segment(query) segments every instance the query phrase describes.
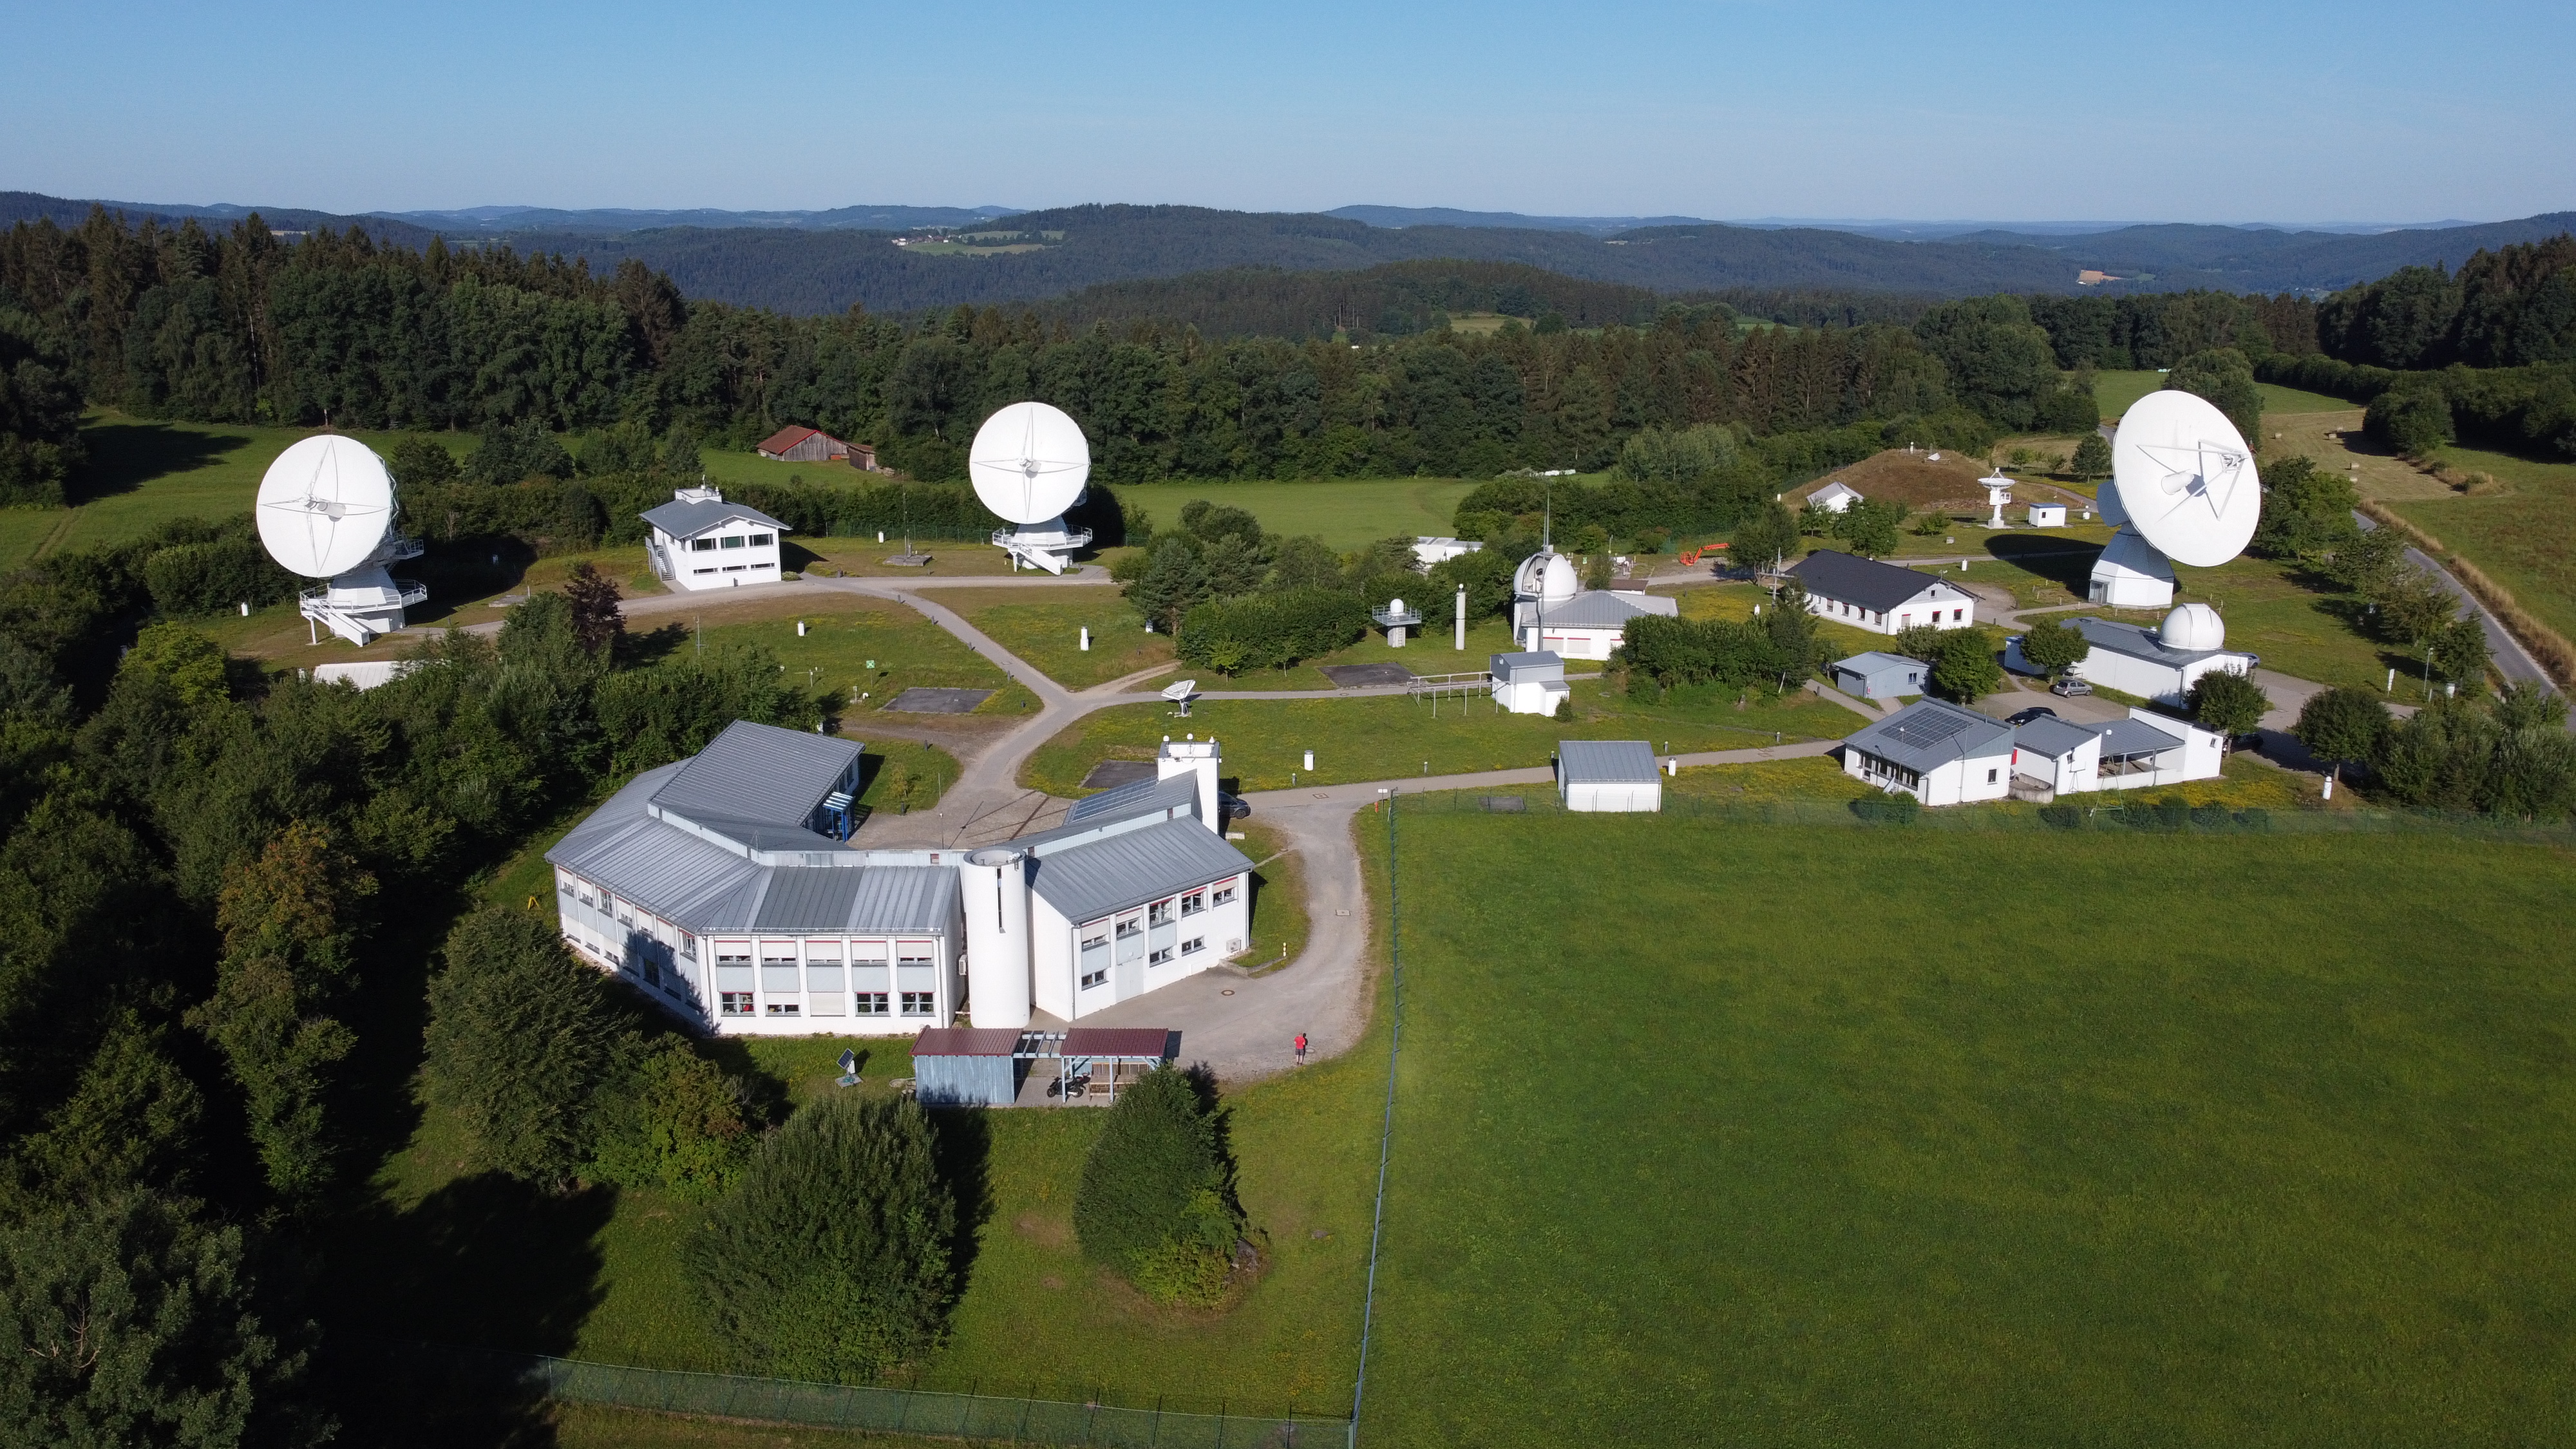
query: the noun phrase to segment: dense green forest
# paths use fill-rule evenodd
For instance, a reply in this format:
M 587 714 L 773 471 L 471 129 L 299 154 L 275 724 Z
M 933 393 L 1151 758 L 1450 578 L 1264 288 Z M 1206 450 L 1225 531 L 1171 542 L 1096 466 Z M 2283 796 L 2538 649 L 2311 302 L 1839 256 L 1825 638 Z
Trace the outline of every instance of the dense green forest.
M 549 1134 L 543 1150 L 486 1133 L 493 1182 L 523 1181 L 532 1204 L 575 1167 L 589 1180 L 676 1180 L 731 1170 L 654 1148 L 669 1135 L 655 1102 L 703 1099 L 712 1070 L 612 986 L 563 958 L 549 919 L 511 910 L 440 948 L 444 925 L 472 904 L 471 880 L 604 780 L 694 751 L 736 717 L 811 727 L 824 703 L 795 693 L 762 652 L 656 654 L 670 641 L 623 639 L 599 597 L 544 595 L 511 611 L 496 641 L 459 634 L 426 649 L 412 675 L 364 694 L 249 669 L 203 635 L 155 618 L 150 563 L 195 536 L 180 533 L 52 556 L 0 580 L 0 1346 L 0 1420 L 20 1444 L 303 1444 L 378 1398 L 372 1387 L 331 1404 L 328 1385 L 380 1384 L 377 1375 L 320 1375 L 313 1357 L 333 1289 L 355 1270 L 319 1256 L 336 1230 L 379 1210 L 368 1173 L 412 1132 L 427 982 L 430 1038 L 478 1043 L 489 1062 L 453 1053 L 425 1090 L 454 1109 L 489 1099 L 569 1041 L 581 1066 L 517 1125 Z M 587 1027 L 565 1038 L 529 1012 L 558 998 L 582 1006 Z M 619 1112 L 594 1114 L 567 1089 L 614 1081 Z

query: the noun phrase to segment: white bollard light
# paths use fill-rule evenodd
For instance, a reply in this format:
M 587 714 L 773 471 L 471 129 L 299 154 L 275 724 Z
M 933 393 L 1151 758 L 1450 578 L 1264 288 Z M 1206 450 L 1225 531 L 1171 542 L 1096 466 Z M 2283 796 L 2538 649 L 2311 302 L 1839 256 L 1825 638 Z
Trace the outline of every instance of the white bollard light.
M 807 621 L 800 618 L 797 622 L 797 633 L 798 637 L 807 637 L 808 627 Z
M 1083 626 L 1080 631 L 1080 650 L 1087 652 L 1090 647 L 1089 632 L 1087 626 Z
M 884 530 L 877 531 L 877 543 L 881 545 L 886 541 Z
M 251 612 L 250 606 L 246 601 L 239 604 L 240 617 L 248 617 Z
M 1314 752 L 1310 749 L 1303 752 L 1303 770 L 1310 773 L 1314 768 Z

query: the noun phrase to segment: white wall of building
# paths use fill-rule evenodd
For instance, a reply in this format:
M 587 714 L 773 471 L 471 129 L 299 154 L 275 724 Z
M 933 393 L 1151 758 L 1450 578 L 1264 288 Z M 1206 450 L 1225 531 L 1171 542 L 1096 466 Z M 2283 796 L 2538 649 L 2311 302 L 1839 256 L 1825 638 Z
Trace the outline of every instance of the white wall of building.
M 1038 1008 L 1069 1022 L 1199 973 L 1244 951 L 1249 943 L 1250 877 L 1239 873 L 1097 920 L 1071 924 L 1041 896 L 1032 901 L 1031 920 L 1036 942 L 1034 1000 Z
M 1946 630 L 1972 627 L 1975 621 L 1975 598 L 1954 586 L 1935 580 L 1911 600 L 1883 613 L 1814 593 L 1808 595 L 1809 612 L 1841 624 L 1891 636 L 1905 628 L 1926 624 Z
M 1570 686 L 1561 679 L 1529 679 L 1496 686 L 1495 695 L 1504 712 L 1528 715 L 1553 716 L 1559 704 L 1570 697 Z
M 2219 654 L 2177 667 L 2096 646 L 2070 672 L 2092 684 L 2175 706 L 2184 705 L 2189 690 L 2203 675 L 2215 669 L 2240 674 L 2250 671 L 2251 657 L 2233 653 Z M 2019 656 L 2016 648 L 2006 664 L 2013 665 Z
M 2009 792 L 2014 767 L 2010 753 L 1946 762 L 1926 774 L 1910 775 L 1900 769 L 1891 769 L 1859 749 L 1846 747 L 1843 752 L 1844 773 L 1888 792 L 1911 794 L 1928 807 L 2006 798 Z
M 1659 782 L 1599 782 L 1577 781 L 1561 786 L 1561 796 L 1564 808 L 1570 812 L 1599 813 L 1651 813 L 1661 811 L 1661 786 Z
M 780 533 L 770 525 L 737 517 L 684 538 L 653 528 L 652 544 L 669 568 L 669 580 L 676 589 L 699 591 L 781 581 Z

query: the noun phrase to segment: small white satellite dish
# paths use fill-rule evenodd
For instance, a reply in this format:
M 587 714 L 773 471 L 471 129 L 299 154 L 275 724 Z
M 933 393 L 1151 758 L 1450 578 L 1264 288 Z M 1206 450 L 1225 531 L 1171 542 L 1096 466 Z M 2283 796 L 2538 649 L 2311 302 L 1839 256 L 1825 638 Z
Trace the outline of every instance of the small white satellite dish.
M 1175 702 L 1182 702 L 1195 693 L 1196 679 L 1181 680 L 1168 686 L 1161 692 L 1163 698 Z
M 2236 557 L 2250 541 L 2260 517 L 2261 487 L 2253 453 L 2235 426 L 2214 405 L 2194 394 L 2170 389 L 2148 394 L 2123 415 L 2113 445 L 2114 487 L 2130 524 L 2152 545 L 2179 563 L 2210 568 Z
M 288 571 L 308 577 L 328 578 L 350 572 L 368 561 L 391 528 L 393 517 L 393 481 L 381 459 L 364 444 L 342 435 L 326 434 L 305 438 L 286 449 L 268 469 L 257 492 L 255 514 L 262 542 L 273 559 Z
M 1088 476 L 1091 455 L 1079 426 L 1064 412 L 1044 403 L 1026 401 L 1007 405 L 984 422 L 970 447 L 969 472 L 979 500 L 998 517 L 1016 524 L 1034 524 L 1056 519 L 1080 497 Z

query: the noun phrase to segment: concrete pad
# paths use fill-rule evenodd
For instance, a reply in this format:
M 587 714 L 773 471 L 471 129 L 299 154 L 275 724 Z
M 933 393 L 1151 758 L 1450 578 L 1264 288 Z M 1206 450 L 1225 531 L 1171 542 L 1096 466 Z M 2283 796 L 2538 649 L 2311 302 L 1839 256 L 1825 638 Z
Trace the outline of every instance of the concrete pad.
M 1323 666 L 1320 671 L 1339 688 L 1404 686 L 1417 677 L 1404 666 L 1388 663 L 1375 663 L 1359 665 Z
M 888 711 L 908 713 L 969 713 L 993 695 L 994 690 L 938 687 L 913 687 L 905 690 L 880 708 Z
M 1156 778 L 1157 768 L 1156 762 L 1112 759 L 1099 761 L 1088 773 L 1081 783 L 1085 789 L 1103 790 Z

